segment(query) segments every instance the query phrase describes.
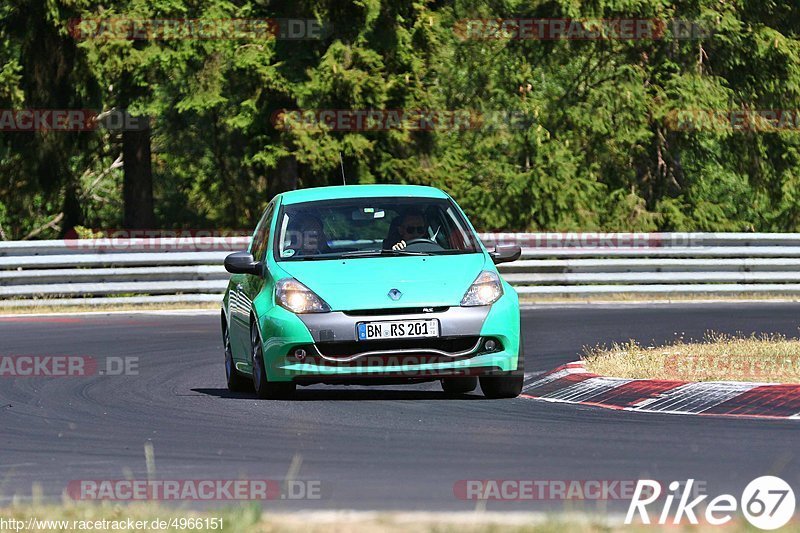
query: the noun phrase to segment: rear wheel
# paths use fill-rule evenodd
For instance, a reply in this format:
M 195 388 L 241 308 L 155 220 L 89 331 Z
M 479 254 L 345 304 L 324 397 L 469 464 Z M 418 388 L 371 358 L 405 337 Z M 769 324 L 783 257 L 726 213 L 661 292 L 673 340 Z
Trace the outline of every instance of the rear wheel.
M 443 378 L 441 381 L 441 385 L 444 392 L 450 394 L 463 394 L 471 392 L 477 388 L 478 380 L 476 377 L 456 377 L 454 378 Z
M 251 326 L 252 365 L 253 371 L 253 386 L 258 397 L 262 399 L 287 399 L 294 393 L 296 388 L 295 383 L 291 382 L 270 382 L 267 377 L 263 355 L 261 340 L 257 325 L 254 322 Z
M 229 332 L 227 327 L 224 327 L 223 334 L 223 339 L 225 359 L 226 381 L 228 390 L 234 392 L 242 392 L 252 390 L 252 383 L 246 377 L 239 373 L 235 366 L 235 363 L 233 358 Z

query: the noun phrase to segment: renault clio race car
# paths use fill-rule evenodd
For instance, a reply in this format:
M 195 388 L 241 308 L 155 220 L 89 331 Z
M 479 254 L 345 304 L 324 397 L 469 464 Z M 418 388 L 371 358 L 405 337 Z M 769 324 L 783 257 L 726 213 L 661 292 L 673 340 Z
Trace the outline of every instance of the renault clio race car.
M 360 384 L 410 383 L 439 380 L 445 393 L 461 394 L 475 390 L 479 381 L 484 395 L 491 398 L 515 397 L 522 391 L 524 359 L 520 331 L 520 314 L 517 293 L 500 276 L 494 264 L 519 259 L 519 246 L 498 246 L 488 251 L 455 201 L 442 191 L 432 187 L 393 185 L 354 185 L 297 190 L 277 195 L 265 209 L 247 251 L 230 254 L 224 264 L 232 276 L 224 296 L 221 318 L 228 389 L 236 392 L 254 388 L 259 398 L 288 398 L 298 386 L 319 383 Z

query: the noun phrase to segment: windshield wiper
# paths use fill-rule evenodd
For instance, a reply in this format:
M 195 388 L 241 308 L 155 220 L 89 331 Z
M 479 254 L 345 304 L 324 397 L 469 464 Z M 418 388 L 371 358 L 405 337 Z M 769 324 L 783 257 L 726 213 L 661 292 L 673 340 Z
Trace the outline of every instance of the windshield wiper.
M 329 253 L 306 255 L 293 255 L 288 257 L 284 257 L 280 260 L 287 261 L 303 261 L 326 260 L 337 259 L 341 258 L 341 253 L 332 252 L 334 253 L 329 252 Z
M 339 257 L 345 258 L 362 257 L 397 256 L 430 256 L 435 254 L 428 252 L 419 252 L 403 250 L 396 250 L 385 249 L 381 250 L 366 250 L 346 252 L 339 255 Z

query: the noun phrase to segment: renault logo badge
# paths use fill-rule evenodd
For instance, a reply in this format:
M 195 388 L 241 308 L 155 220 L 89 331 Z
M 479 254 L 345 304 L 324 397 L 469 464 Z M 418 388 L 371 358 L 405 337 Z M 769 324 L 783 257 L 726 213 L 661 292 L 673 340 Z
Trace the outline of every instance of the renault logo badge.
M 389 291 L 388 295 L 392 300 L 397 301 L 402 297 L 402 292 L 395 288 L 394 288 Z

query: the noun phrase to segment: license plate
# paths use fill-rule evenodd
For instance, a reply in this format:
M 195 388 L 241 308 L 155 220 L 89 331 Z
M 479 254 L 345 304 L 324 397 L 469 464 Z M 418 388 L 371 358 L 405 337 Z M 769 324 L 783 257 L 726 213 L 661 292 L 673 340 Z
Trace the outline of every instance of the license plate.
M 371 322 L 363 322 L 357 324 L 357 334 L 358 340 L 409 338 L 439 337 L 439 322 L 435 319 L 429 319 L 427 320 L 406 320 Z

